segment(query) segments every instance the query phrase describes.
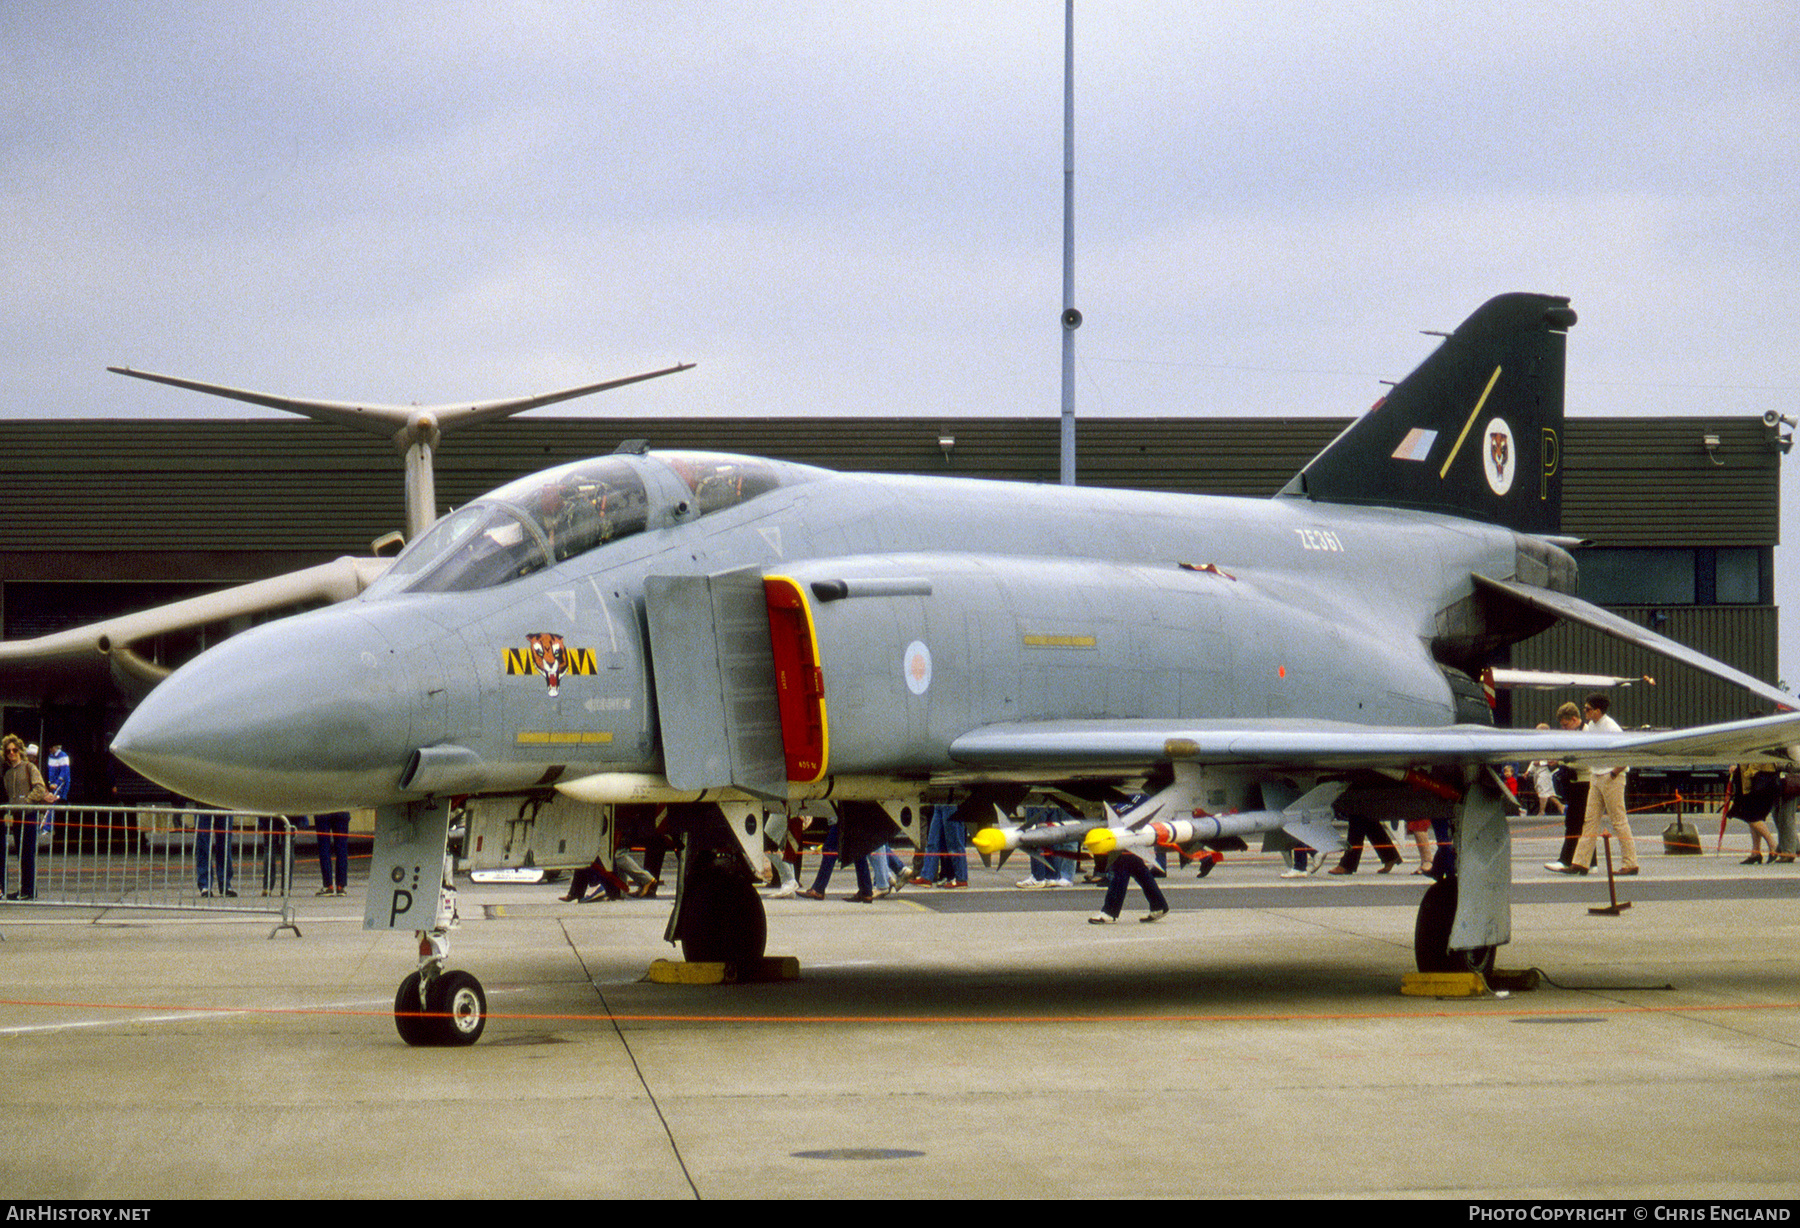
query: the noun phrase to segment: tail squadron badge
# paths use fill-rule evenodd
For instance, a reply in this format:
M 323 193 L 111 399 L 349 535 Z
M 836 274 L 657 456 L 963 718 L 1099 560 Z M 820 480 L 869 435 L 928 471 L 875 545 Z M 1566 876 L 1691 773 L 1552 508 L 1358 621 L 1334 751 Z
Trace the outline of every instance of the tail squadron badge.
M 1488 484 L 1495 495 L 1505 496 L 1509 491 L 1516 473 L 1516 451 L 1510 426 L 1502 418 L 1494 418 L 1487 423 L 1485 431 L 1487 445 L 1484 456 L 1484 471 Z

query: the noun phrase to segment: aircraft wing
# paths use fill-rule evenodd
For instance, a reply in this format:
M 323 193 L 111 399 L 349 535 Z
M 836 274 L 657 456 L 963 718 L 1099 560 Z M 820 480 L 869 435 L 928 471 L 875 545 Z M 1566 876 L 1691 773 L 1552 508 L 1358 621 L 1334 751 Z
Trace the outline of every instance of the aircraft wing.
M 283 396 L 117 366 L 108 366 L 109 372 L 302 415 L 354 429 L 386 435 L 406 430 L 409 425 L 427 417 L 440 430 L 502 418 L 528 410 L 691 369 L 694 364 L 684 363 L 653 371 L 605 380 L 531 396 L 479 402 L 463 402 L 428 406 L 341 402 Z
M 313 601 L 338 602 L 358 595 L 392 563 L 387 558 L 342 557 L 334 561 L 35 638 L 0 642 L 0 702 L 37 704 L 46 695 L 103 684 L 106 675 L 134 699 L 147 691 L 169 673 L 168 668 L 150 661 L 133 651 L 129 645 L 147 638 L 230 619 L 269 612 Z
M 1485 589 L 1540 611 L 1581 624 L 1736 685 L 1775 705 L 1777 711 L 1789 711 L 1795 707 L 1795 697 L 1695 650 L 1572 595 L 1495 579 L 1473 572 L 1472 578 L 1478 588 Z
M 951 757 L 970 768 L 999 770 L 1048 769 L 1074 772 L 1137 769 L 1178 761 L 1225 765 L 1261 765 L 1313 770 L 1388 769 L 1546 760 L 1565 763 L 1638 766 L 1786 759 L 1800 741 L 1800 712 L 1674 731 L 1617 734 L 1499 729 L 1484 726 L 1386 727 L 1337 722 L 1268 719 L 1173 722 L 1137 720 L 1087 720 L 1009 723 L 976 729 L 952 741 Z

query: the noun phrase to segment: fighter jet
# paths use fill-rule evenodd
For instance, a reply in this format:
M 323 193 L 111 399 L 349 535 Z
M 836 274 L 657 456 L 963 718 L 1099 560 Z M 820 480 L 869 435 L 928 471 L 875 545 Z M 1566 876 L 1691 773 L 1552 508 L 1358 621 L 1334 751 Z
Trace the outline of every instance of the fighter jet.
M 1562 297 L 1517 293 L 1491 299 L 1271 499 L 1253 500 L 921 477 L 850 474 L 744 456 L 631 449 L 524 477 L 440 519 L 355 599 L 238 634 L 158 684 L 123 727 L 112 749 L 132 767 L 176 792 L 229 806 L 296 812 L 375 807 L 378 829 L 364 925 L 416 931 L 421 958 L 396 994 L 396 1027 L 410 1044 L 472 1044 L 485 1025 L 485 996 L 473 975 L 446 967 L 453 901 L 444 856 L 453 803 L 468 817 L 467 852 L 476 864 L 585 865 L 609 837 L 620 806 L 652 803 L 682 843 L 679 889 L 666 934 L 693 960 L 756 961 L 767 929 L 754 883 L 764 811 L 826 803 L 838 810 L 847 857 L 910 825 L 928 801 L 989 813 L 1039 789 L 1102 803 L 1150 789 L 1140 815 L 1200 832 L 1327 830 L 1332 815 L 1436 815 L 1454 822 L 1457 870 L 1426 893 L 1416 934 L 1421 967 L 1486 966 L 1510 936 L 1508 832 L 1493 764 L 1522 759 L 1638 763 L 1781 756 L 1800 731 L 1783 692 L 1577 599 L 1572 542 L 1559 536 L 1564 353 L 1575 314 Z M 1783 715 L 1669 734 L 1614 736 L 1495 729 L 1477 677 L 1503 649 L 1563 618 L 1578 620 L 1740 684 Z

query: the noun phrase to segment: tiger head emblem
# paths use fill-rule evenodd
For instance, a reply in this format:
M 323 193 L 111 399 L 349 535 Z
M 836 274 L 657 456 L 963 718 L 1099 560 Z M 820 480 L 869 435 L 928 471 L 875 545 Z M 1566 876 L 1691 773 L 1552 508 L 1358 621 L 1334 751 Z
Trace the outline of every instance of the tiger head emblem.
M 545 676 L 550 697 L 558 695 L 561 678 L 568 668 L 568 655 L 563 639 L 560 635 L 545 633 L 533 633 L 526 636 L 535 668 Z

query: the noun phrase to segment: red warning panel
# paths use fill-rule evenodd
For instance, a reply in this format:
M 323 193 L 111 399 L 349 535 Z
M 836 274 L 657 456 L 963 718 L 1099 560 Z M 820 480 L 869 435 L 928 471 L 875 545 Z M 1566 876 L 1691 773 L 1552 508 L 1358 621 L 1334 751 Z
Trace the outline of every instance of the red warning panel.
M 809 607 L 800 584 L 787 577 L 766 576 L 764 582 L 775 670 L 777 695 L 788 780 L 813 783 L 824 775 L 828 758 L 828 734 L 822 670 L 819 663 L 817 642 Z

